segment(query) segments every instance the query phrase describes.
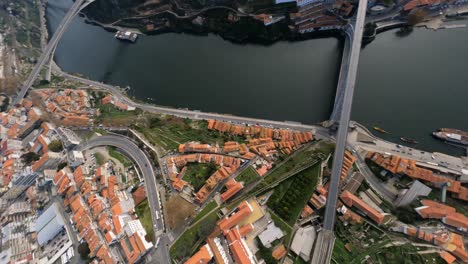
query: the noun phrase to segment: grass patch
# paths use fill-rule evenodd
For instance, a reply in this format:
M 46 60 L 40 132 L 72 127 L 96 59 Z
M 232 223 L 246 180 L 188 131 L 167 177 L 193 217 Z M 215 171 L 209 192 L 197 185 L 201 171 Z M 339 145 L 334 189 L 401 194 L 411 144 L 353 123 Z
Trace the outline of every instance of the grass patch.
M 257 186 L 256 186 L 255 190 L 259 190 L 269 185 L 279 179 L 284 175 L 290 172 L 298 169 L 312 162 L 313 162 L 319 158 L 323 158 L 333 151 L 335 144 L 323 142 L 319 142 L 311 146 L 307 146 L 299 150 L 294 154 L 287 159 L 281 164 L 273 170 L 268 174 L 264 176 L 264 180 Z
M 257 240 L 258 250 L 256 254 L 257 259 L 263 259 L 265 264 L 274 264 L 278 262 L 273 258 L 272 253 L 272 248 L 267 248 L 264 246 L 262 244 L 258 237 Z
M 96 124 L 102 124 L 108 126 L 128 126 L 134 123 L 135 121 L 142 112 L 139 108 L 133 111 L 123 111 L 118 109 L 114 106 L 110 104 L 102 105 L 98 104 L 99 109 L 101 114 L 96 120 Z
M 418 255 L 417 251 L 421 251 L 432 248 L 423 246 L 416 248 L 409 242 L 402 245 L 391 245 L 392 240 L 397 241 L 402 241 L 396 237 L 404 237 L 403 235 L 393 234 L 391 239 L 384 233 L 371 225 L 366 224 L 356 225 L 349 225 L 345 227 L 341 222 L 337 222 L 336 229 L 336 233 L 337 237 L 332 257 L 332 263 L 345 263 L 356 264 L 361 263 L 368 257 L 367 263 L 398 264 L 405 264 L 422 263 L 439 264 L 446 263 L 436 253 Z M 348 252 L 344 247 L 348 242 L 351 247 L 351 252 Z M 357 238 L 356 234 L 363 234 Z
M 217 131 L 208 130 L 207 125 L 207 121 L 199 121 L 191 120 L 170 116 L 163 117 L 155 115 L 150 115 L 146 118 L 146 122 L 135 126 L 135 129 L 144 134 L 147 139 L 153 144 L 163 147 L 167 151 L 178 149 L 179 144 L 185 143 L 191 141 L 197 141 L 205 143 L 213 144 L 217 142 L 223 142 L 232 140 L 235 141 L 242 142 L 245 138 L 228 134 L 223 134 Z
M 95 158 L 96 160 L 96 164 L 100 166 L 104 164 L 105 163 L 105 159 L 103 155 L 100 153 L 94 153 Z
M 203 220 L 193 226 L 185 231 L 176 241 L 171 247 L 169 252 L 171 259 L 175 260 L 176 259 L 181 260 L 189 256 L 199 248 L 201 244 L 206 238 L 214 229 L 218 220 L 217 211 L 214 211 L 206 216 Z
M 308 263 L 304 261 L 301 257 L 297 257 L 294 261 L 293 264 L 306 264 Z
M 285 234 L 285 235 L 282 239 L 284 243 L 285 246 L 287 247 L 291 239 L 292 229 L 292 227 L 278 216 L 273 212 L 270 210 L 269 209 L 270 215 L 271 217 L 276 226 L 280 228 Z
M 192 185 L 197 192 L 205 183 L 208 178 L 209 177 L 218 169 L 216 165 L 212 163 L 189 163 L 186 167 L 188 168 L 187 169 L 183 177 L 183 179 Z
M 145 238 L 148 241 L 155 242 L 155 240 L 153 226 L 150 209 L 148 204 L 148 200 L 146 198 L 145 200 L 141 202 L 138 206 L 135 207 L 135 213 L 136 213 L 144 228 L 147 234 Z
M 117 150 L 115 147 L 111 146 L 109 146 L 108 149 L 109 155 L 117 160 L 125 166 L 123 167 L 129 167 L 133 165 L 131 161 L 124 155 L 118 151 Z
M 212 201 L 206 205 L 195 218 L 193 221 L 194 224 L 196 222 L 205 216 L 207 214 L 217 207 L 217 205 L 216 201 Z
M 239 182 L 244 182 L 244 186 L 246 186 L 252 182 L 259 177 L 258 173 L 256 171 L 253 167 L 249 166 L 239 175 L 237 176 L 236 180 Z
M 423 255 L 417 254 L 417 248 L 408 243 L 403 245 L 390 247 L 380 250 L 372 256 L 377 260 L 377 263 L 388 264 L 404 264 L 423 263 L 440 264 L 445 263 L 437 254 Z
M 232 209 L 241 201 L 251 196 L 260 194 L 276 183 L 289 176 L 293 177 L 291 174 L 302 169 L 304 169 L 308 166 L 312 166 L 321 159 L 324 160 L 334 149 L 334 144 L 327 141 L 318 141 L 311 144 L 307 145 L 297 151 L 292 155 L 288 157 L 281 163 L 275 167 L 266 175 L 259 179 L 254 187 L 248 191 L 242 194 L 228 205 L 227 206 L 228 209 Z
M 267 204 L 271 209 L 289 224 L 292 225 L 296 222 L 297 218 L 307 202 L 310 198 L 317 184 L 318 178 L 320 171 L 320 165 L 317 164 L 299 173 L 293 177 L 283 182 L 276 187 Z
M 345 242 L 339 238 L 338 237 L 335 241 L 334 247 L 332 255 L 332 261 L 333 259 L 335 263 L 351 263 L 355 256 L 346 250 L 345 246 Z

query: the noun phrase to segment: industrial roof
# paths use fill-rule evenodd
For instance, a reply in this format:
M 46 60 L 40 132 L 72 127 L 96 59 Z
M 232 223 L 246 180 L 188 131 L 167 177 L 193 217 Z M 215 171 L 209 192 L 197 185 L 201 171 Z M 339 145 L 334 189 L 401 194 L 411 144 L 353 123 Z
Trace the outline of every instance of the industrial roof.
M 38 234 L 37 237 L 38 242 L 41 246 L 45 244 L 50 240 L 54 238 L 64 227 L 64 220 L 58 209 L 58 204 L 54 203 L 38 218 L 36 224 L 35 229 Z

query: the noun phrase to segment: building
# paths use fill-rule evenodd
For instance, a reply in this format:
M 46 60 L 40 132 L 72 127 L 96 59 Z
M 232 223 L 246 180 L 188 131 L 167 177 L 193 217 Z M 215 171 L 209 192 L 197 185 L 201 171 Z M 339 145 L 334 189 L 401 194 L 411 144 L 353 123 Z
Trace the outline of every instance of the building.
M 30 172 L 21 175 L 14 179 L 14 180 L 11 187 L 2 197 L 4 199 L 10 200 L 15 199 L 24 192 L 33 184 L 35 183 L 37 176 L 38 178 L 38 173 L 34 173 Z
M 308 227 L 303 227 L 299 228 L 294 236 L 291 246 L 291 250 L 297 255 L 307 262 L 310 260 L 310 257 L 312 250 L 316 237 L 316 232 L 314 227 L 312 226 L 306 226 Z
M 378 224 L 382 224 L 384 219 L 384 215 L 379 212 L 364 202 L 353 194 L 348 191 L 344 191 L 340 196 L 340 197 L 344 204 L 345 204 L 349 207 L 354 207 L 360 210 L 360 211 L 371 219 Z
M 65 148 L 69 150 L 80 144 L 81 140 L 73 131 L 67 128 L 61 127 L 60 127 L 56 130 L 60 138 L 60 139 L 63 143 Z
M 69 151 L 67 155 L 67 158 L 68 164 L 71 168 L 75 168 L 85 163 L 85 159 L 83 155 L 83 152 L 79 151 Z
M 37 240 L 39 245 L 42 246 L 46 244 L 50 241 L 63 230 L 65 229 L 65 221 L 59 211 L 58 204 L 54 203 L 37 218 L 35 229 L 37 233 Z
M 33 164 L 32 168 L 33 172 L 42 171 L 46 169 L 54 169 L 58 166 L 62 159 L 62 154 L 60 153 L 51 152 L 47 152 L 37 161 Z
M 429 195 L 432 190 L 432 189 L 420 182 L 420 181 L 417 180 L 412 183 L 410 189 L 406 190 L 403 191 L 398 197 L 395 203 L 397 207 L 405 206 L 411 204 L 416 198 Z
M 185 262 L 185 264 L 208 264 L 214 256 L 212 251 L 209 245 L 207 244 L 203 245 L 200 250 Z
M 366 158 L 372 161 L 393 174 L 405 175 L 413 179 L 422 181 L 431 186 L 438 188 L 447 187 L 447 191 L 452 193 L 452 196 L 457 199 L 468 201 L 468 188 L 462 185 L 462 183 L 453 179 L 437 175 L 431 170 L 419 167 L 415 160 L 404 159 L 396 155 L 388 156 L 375 152 L 369 152 Z
M 246 201 L 244 201 L 232 213 L 220 220 L 217 224 L 220 230 L 227 230 L 235 226 L 241 222 L 247 217 L 252 214 L 253 210 L 252 206 Z
M 230 179 L 226 182 L 225 187 L 228 189 L 223 193 L 221 195 L 221 200 L 224 202 L 228 200 L 234 196 L 236 194 L 244 187 L 242 183 L 238 182 L 234 179 Z
M 273 250 L 272 254 L 273 258 L 278 261 L 287 255 L 287 251 L 284 245 L 282 244 L 278 246 Z
M 283 231 L 279 228 L 272 222 L 267 227 L 262 233 L 260 233 L 258 237 L 263 245 L 267 248 L 270 248 L 275 240 L 282 238 L 284 235 Z
M 422 218 L 440 219 L 444 224 L 452 226 L 463 232 L 467 232 L 468 228 L 468 218 L 463 214 L 456 212 L 456 209 L 450 206 L 433 201 L 429 200 L 423 200 L 420 202 L 424 205 L 414 209 Z

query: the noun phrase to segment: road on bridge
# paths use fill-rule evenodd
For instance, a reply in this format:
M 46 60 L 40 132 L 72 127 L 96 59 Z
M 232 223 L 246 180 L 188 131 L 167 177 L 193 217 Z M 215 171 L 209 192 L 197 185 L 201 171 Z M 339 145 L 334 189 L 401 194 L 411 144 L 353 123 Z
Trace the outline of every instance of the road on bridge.
M 82 9 L 89 4 L 95 0 L 76 0 L 72 6 L 68 11 L 63 19 L 57 28 L 52 37 L 43 51 L 37 62 L 26 80 L 23 84 L 20 91 L 15 100 L 13 105 L 20 103 L 25 96 L 29 89 L 30 89 L 45 63 L 49 60 L 53 53 L 60 39 L 70 24 L 78 13 Z

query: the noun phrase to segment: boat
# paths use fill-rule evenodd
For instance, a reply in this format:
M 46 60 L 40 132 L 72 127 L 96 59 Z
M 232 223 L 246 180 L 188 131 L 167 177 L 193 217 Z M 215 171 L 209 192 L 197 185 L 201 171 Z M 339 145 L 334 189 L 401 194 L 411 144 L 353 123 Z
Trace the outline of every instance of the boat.
M 134 42 L 137 40 L 138 36 L 139 35 L 135 33 L 130 31 L 117 31 L 115 35 L 115 38 L 120 40 Z
M 404 137 L 400 137 L 400 139 L 401 141 L 413 144 L 418 144 L 419 142 L 413 139 L 408 138 Z
M 432 133 L 433 136 L 439 139 L 447 142 L 465 146 L 468 146 L 468 132 L 463 131 L 461 130 L 450 128 L 440 128 L 440 129 Z
M 375 126 L 374 125 L 373 129 L 379 132 L 384 133 L 389 133 L 387 131 L 379 127 Z

